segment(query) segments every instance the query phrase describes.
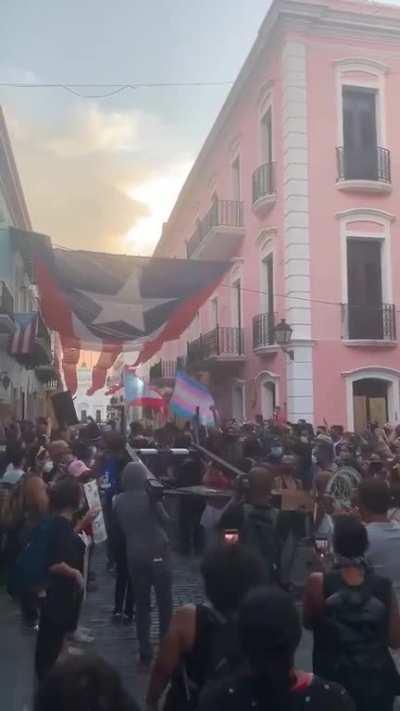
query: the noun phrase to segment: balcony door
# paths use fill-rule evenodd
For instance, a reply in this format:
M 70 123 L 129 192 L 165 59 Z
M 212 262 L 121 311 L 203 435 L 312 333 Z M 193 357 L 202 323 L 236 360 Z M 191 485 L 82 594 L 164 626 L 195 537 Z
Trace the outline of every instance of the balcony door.
M 274 294 L 273 271 L 273 255 L 270 254 L 262 260 L 262 298 L 263 314 L 272 314 L 274 311 Z
M 354 428 L 356 432 L 360 432 L 364 431 L 369 423 L 377 423 L 382 426 L 389 420 L 388 407 L 388 382 L 381 380 L 367 378 L 355 381 L 353 385 Z
M 378 180 L 378 155 L 376 113 L 377 94 L 375 90 L 357 87 L 343 87 L 343 139 L 345 179 L 350 180 Z
M 218 297 L 216 297 L 211 300 L 210 304 L 211 312 L 211 327 L 214 329 L 218 327 L 219 321 L 218 310 L 219 312 L 218 305 Z
M 245 405 L 244 384 L 238 383 L 233 386 L 232 395 L 232 412 L 233 418 L 239 422 L 242 422 L 245 418 Z
M 350 339 L 375 339 L 379 340 L 383 338 L 382 284 L 381 253 L 381 241 L 372 239 L 360 240 L 349 239 L 347 243 L 348 298 L 348 330 Z
M 272 112 L 270 107 L 262 117 L 261 122 L 261 142 L 262 164 L 268 164 L 272 162 Z
M 232 165 L 232 184 L 233 200 L 237 202 L 241 202 L 241 174 L 240 157 L 238 156 Z

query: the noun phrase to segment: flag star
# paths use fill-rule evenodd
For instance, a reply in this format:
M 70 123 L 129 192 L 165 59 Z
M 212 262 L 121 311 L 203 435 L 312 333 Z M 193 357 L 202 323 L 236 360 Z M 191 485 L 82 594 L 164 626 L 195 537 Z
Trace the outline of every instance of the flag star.
M 140 291 L 140 284 L 141 270 L 136 269 L 129 277 L 122 287 L 119 292 L 113 295 L 99 294 L 83 291 L 83 293 L 92 299 L 101 309 L 101 310 L 90 325 L 101 325 L 118 322 L 122 322 L 142 333 L 146 332 L 144 317 L 147 312 L 156 307 L 176 299 L 150 298 L 142 298 Z

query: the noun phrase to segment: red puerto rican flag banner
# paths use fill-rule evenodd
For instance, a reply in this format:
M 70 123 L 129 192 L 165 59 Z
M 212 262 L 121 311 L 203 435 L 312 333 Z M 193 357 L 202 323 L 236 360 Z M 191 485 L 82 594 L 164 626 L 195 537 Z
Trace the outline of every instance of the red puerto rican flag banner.
M 76 372 L 81 350 L 99 351 L 99 357 L 92 376 L 91 395 L 105 385 L 107 372 L 122 352 L 141 353 L 136 362 L 144 363 L 160 349 L 164 342 L 177 339 L 188 327 L 200 307 L 213 292 L 229 267 L 229 262 L 210 262 L 199 260 L 175 259 L 108 254 L 79 250 L 53 249 L 50 239 L 43 235 L 9 228 L 19 250 L 29 267 L 38 286 L 43 317 L 49 329 L 58 332 L 63 352 L 62 366 L 66 385 L 72 394 L 76 392 L 77 384 Z

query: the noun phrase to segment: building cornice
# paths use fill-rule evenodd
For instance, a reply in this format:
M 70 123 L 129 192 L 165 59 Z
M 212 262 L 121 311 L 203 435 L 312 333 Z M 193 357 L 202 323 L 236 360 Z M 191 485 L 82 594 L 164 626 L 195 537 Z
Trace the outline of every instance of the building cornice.
M 178 212 L 192 194 L 196 183 L 206 170 L 206 162 L 247 85 L 248 80 L 256 69 L 259 57 L 279 36 L 278 29 L 288 32 L 305 31 L 309 34 L 327 31 L 340 37 L 347 36 L 355 37 L 359 33 L 363 36 L 382 37 L 400 40 L 400 8 L 365 1 L 355 2 L 348 0 L 335 1 L 329 0 L 274 0 L 261 26 L 254 44 L 224 104 L 184 184 L 169 218 L 172 227 Z M 162 248 L 166 238 L 161 237 L 155 252 Z
M 3 112 L 0 106 L 0 173 L 1 177 L 0 190 L 1 190 L 15 227 L 26 230 L 31 230 L 32 227 L 22 188 L 9 137 Z

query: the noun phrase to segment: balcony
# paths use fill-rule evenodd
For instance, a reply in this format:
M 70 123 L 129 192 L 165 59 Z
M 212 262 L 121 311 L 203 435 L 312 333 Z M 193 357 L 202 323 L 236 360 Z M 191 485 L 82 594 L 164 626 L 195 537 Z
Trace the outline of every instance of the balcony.
M 275 328 L 276 318 L 274 313 L 264 313 L 254 316 L 253 321 L 253 348 L 256 353 L 260 355 L 277 352 L 279 349 L 275 339 Z
M 14 300 L 10 291 L 4 281 L 0 281 L 0 334 L 5 334 L 8 336 L 15 332 L 14 305 Z
M 356 346 L 384 346 L 396 344 L 396 309 L 394 304 L 384 304 L 376 306 L 372 305 L 354 305 L 342 304 L 342 319 L 343 331 L 342 338 L 347 345 Z
M 51 341 L 50 334 L 39 312 L 15 314 L 16 326 L 16 330 L 11 340 L 10 353 L 15 359 L 27 368 L 31 369 L 43 366 L 48 366 L 52 364 L 52 360 Z
M 271 162 L 262 165 L 256 169 L 253 174 L 252 183 L 253 207 L 254 211 L 261 214 L 265 212 L 271 208 L 275 202 L 276 198 L 276 186 L 275 163 Z
M 176 360 L 165 360 L 161 359 L 157 363 L 150 367 L 149 377 L 152 384 L 165 384 L 174 380 L 176 373 Z
M 194 341 L 188 343 L 187 350 L 187 364 L 188 368 L 198 369 L 206 366 L 211 363 L 241 363 L 245 361 L 244 342 L 244 333 L 242 328 L 234 327 L 218 327 L 201 336 Z
M 381 192 L 386 193 L 391 191 L 391 155 L 388 149 L 381 147 L 372 150 L 366 151 L 361 155 L 354 150 L 337 147 L 336 149 L 338 178 L 337 179 L 337 188 L 343 191 L 368 192 Z
M 215 200 L 204 218 L 198 221 L 195 231 L 187 243 L 187 257 L 208 260 L 227 260 L 236 255 L 245 233 L 243 223 L 243 203 L 238 201 Z

